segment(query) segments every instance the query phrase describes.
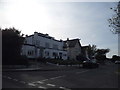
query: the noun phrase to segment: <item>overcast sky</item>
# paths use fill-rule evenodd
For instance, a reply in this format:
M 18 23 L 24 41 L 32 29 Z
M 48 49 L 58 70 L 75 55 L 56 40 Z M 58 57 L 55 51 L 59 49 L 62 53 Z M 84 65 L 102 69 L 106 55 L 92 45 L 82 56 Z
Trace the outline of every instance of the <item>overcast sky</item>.
M 118 54 L 118 37 L 110 32 L 110 28 L 108 26 L 108 22 L 107 20 L 115 13 L 109 8 L 117 6 L 115 2 L 46 2 L 40 2 L 40 0 L 0 0 L 0 27 L 3 28 L 10 27 L 14 27 L 19 30 L 23 32 L 21 33 L 27 34 L 29 35 L 34 33 L 34 31 L 35 31 L 46 34 L 47 33 L 51 36 L 56 37 L 54 38 L 59 39 L 66 40 L 67 38 L 72 39 L 78 38 L 82 39 L 80 41 L 83 46 L 86 45 L 92 44 L 97 45 L 97 48 L 109 48 L 111 51 L 106 56 L 110 57 L 114 54 Z

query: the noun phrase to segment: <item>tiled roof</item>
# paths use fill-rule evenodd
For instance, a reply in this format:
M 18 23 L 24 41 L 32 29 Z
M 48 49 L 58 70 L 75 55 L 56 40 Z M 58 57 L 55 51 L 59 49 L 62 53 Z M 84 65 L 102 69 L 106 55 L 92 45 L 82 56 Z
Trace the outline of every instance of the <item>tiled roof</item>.
M 79 39 L 73 39 L 71 40 L 64 41 L 64 48 L 69 47 L 75 47 L 75 46 L 78 42 L 81 47 L 81 45 L 79 41 Z
M 25 36 L 27 37 L 31 37 L 35 35 L 28 35 L 30 36 Z
M 55 38 L 51 37 L 47 34 L 38 33 L 38 36 L 45 37 L 46 38 L 53 39 Z
M 53 37 L 52 37 L 47 34 L 40 33 L 36 32 L 33 32 L 38 34 L 38 36 L 39 36 L 50 39 L 54 39 L 52 40 L 60 42 L 63 40 L 57 40 Z M 31 37 L 35 35 L 33 33 L 32 35 L 26 36 L 27 37 Z
M 82 46 L 82 48 L 88 48 L 90 46 Z

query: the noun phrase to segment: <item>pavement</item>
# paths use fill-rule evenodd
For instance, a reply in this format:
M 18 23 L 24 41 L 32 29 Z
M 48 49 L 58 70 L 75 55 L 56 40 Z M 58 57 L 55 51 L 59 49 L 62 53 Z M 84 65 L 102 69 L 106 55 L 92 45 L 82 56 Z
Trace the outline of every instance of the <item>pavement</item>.
M 69 66 L 63 65 L 52 65 L 46 64 L 44 65 L 32 65 L 28 67 L 20 68 L 9 69 L 9 68 L 2 69 L 3 72 L 8 71 L 39 71 L 37 70 L 42 71 L 54 71 L 63 70 L 61 71 L 65 70 L 78 69 L 81 67 L 78 65 L 71 65 L 73 66 L 67 65 Z
M 37 63 L 39 64 L 34 64 L 27 67 L 15 68 L 6 68 L 2 69 L 3 72 L 10 71 L 59 71 L 70 70 L 73 69 L 71 70 L 76 69 L 82 68 L 82 65 L 71 65 L 73 66 L 69 65 L 60 65 L 49 63 L 43 64 L 45 63 Z M 106 65 L 112 64 L 110 63 L 106 63 Z M 102 66 L 104 66 L 103 64 Z M 101 68 L 101 65 L 100 66 Z

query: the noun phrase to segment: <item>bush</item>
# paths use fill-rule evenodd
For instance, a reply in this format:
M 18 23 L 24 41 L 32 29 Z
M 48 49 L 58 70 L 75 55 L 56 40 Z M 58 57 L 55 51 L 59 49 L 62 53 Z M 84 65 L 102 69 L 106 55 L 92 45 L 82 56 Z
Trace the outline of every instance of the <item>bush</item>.
M 96 57 L 95 57 L 98 63 L 104 63 L 105 59 L 106 61 L 106 56 L 104 55 L 96 55 Z
M 17 64 L 21 65 L 25 65 L 28 66 L 29 64 L 29 60 L 28 62 L 29 59 L 25 56 L 20 56 L 22 57 L 18 58 L 19 63 Z
M 47 61 L 47 59 L 43 58 L 39 58 L 41 57 L 37 58 L 37 62 L 39 62 L 46 63 Z
M 82 54 L 78 54 L 80 55 L 76 56 L 76 60 L 82 63 L 84 61 L 88 59 Z
M 114 55 L 112 57 L 112 62 L 115 62 L 116 60 L 120 60 L 120 56 Z
M 29 65 L 28 60 L 29 59 L 25 56 L 17 56 L 19 57 L 9 58 L 5 59 L 7 60 L 4 59 L 2 63 L 2 65 L 24 65 L 28 66 Z

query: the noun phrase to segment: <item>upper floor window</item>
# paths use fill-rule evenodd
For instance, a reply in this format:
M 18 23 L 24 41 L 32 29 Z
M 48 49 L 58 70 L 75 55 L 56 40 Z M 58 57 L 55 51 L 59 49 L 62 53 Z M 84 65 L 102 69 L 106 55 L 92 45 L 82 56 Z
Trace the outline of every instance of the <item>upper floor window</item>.
M 36 46 L 40 46 L 40 41 L 38 40 L 36 40 L 35 44 Z
M 50 48 L 49 42 L 48 44 L 46 41 L 45 46 L 46 48 Z
M 58 45 L 54 44 L 53 47 L 53 49 L 58 49 Z

